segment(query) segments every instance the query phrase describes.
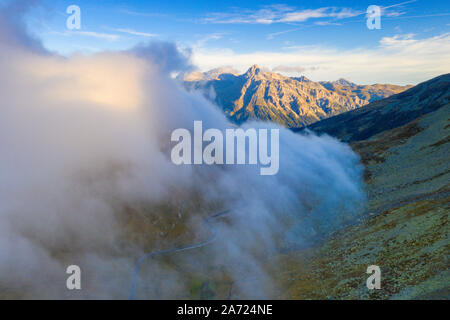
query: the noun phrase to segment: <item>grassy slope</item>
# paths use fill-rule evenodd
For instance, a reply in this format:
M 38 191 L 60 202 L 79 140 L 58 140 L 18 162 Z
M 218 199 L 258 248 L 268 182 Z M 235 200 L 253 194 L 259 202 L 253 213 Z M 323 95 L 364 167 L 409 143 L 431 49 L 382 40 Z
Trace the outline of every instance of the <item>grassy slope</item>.
M 325 244 L 307 251 L 278 257 L 286 273 L 278 278 L 278 297 L 294 299 L 323 298 L 353 299 L 388 298 L 449 298 L 450 273 L 448 269 L 449 235 L 448 221 L 450 209 L 450 171 L 448 159 L 450 158 L 449 136 L 450 124 L 450 104 L 404 126 L 383 133 L 368 140 L 353 144 L 353 148 L 361 154 L 366 167 L 367 192 L 369 196 L 368 217 L 360 223 L 334 235 Z M 380 265 L 382 273 L 382 290 L 370 291 L 365 286 L 366 277 L 366 267 L 372 264 Z
M 449 236 L 448 220 L 450 209 L 450 168 L 448 162 L 450 155 L 449 139 L 450 121 L 450 104 L 398 128 L 381 133 L 369 139 L 351 144 L 353 149 L 360 154 L 366 169 L 365 180 L 369 199 L 366 218 L 346 229 L 334 234 L 324 243 L 316 247 L 267 258 L 265 267 L 275 282 L 272 298 L 295 299 L 399 299 L 449 298 L 450 273 L 448 269 Z M 246 298 L 238 293 L 229 276 L 216 264 L 201 267 L 180 263 L 180 259 L 173 256 L 170 265 L 176 265 L 181 277 L 188 281 L 185 290 L 178 298 L 211 299 Z M 366 268 L 373 264 L 380 266 L 382 273 L 382 289 L 369 291 L 366 286 Z M 188 253 L 192 256 L 198 255 L 198 260 L 204 261 L 206 252 L 198 250 Z

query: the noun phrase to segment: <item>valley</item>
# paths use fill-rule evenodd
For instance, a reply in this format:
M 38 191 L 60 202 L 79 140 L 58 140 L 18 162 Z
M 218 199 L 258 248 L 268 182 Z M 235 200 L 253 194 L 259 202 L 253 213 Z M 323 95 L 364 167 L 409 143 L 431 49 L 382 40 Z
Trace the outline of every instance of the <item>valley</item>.
M 403 93 L 327 120 L 315 124 L 310 127 L 320 133 L 328 132 L 347 142 L 360 156 L 365 168 L 365 187 L 368 199 L 364 215 L 353 224 L 338 231 L 314 246 L 267 253 L 263 258 L 265 271 L 275 283 L 270 298 L 283 299 L 447 299 L 449 295 L 450 274 L 448 268 L 450 193 L 449 141 L 450 121 L 450 75 L 443 75 L 415 87 Z M 181 272 L 189 280 L 188 295 L 182 294 L 177 298 L 220 299 L 262 298 L 258 295 L 250 296 L 238 289 L 239 284 L 234 283 L 219 264 L 211 263 L 200 267 L 173 256 L 164 261 Z M 369 291 L 366 287 L 366 267 L 373 264 L 379 265 L 382 273 L 382 285 L 380 290 Z M 209 251 L 199 250 L 190 252 L 196 260 L 208 255 Z M 258 279 L 249 277 L 245 286 L 253 286 Z M 383 115 L 397 121 L 382 121 Z M 371 126 L 379 121 L 385 126 Z

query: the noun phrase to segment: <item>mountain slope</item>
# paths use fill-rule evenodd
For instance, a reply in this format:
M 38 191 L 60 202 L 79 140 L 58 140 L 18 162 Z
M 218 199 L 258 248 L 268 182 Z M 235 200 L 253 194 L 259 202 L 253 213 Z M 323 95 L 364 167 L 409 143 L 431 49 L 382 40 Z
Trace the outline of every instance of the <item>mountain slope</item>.
M 279 278 L 279 297 L 294 299 L 326 298 L 349 299 L 448 299 L 450 295 L 450 274 L 448 267 L 450 192 L 450 146 L 450 118 L 449 85 L 450 75 L 446 74 L 423 83 L 405 92 L 362 108 L 317 123 L 309 127 L 321 132 L 326 132 L 346 141 L 354 141 L 349 144 L 360 156 L 365 168 L 366 191 L 368 196 L 367 215 L 357 224 L 335 234 L 318 247 L 279 256 L 279 262 L 285 265 L 285 275 Z M 381 289 L 371 291 L 366 288 L 366 268 L 373 263 L 381 268 Z
M 450 102 L 450 74 L 444 74 L 420 84 L 401 93 L 397 94 L 385 99 L 374 102 L 362 108 L 338 115 L 334 117 L 312 124 L 308 128 L 319 133 L 326 133 L 339 138 L 344 141 L 357 141 L 366 139 L 378 133 L 401 126 L 423 115 L 438 109 Z
M 231 75 L 238 76 L 238 72 L 232 68 L 230 67 L 219 67 L 221 68 L 216 68 L 211 70 L 207 72 L 191 72 L 187 74 L 180 74 L 178 77 L 179 80 L 184 81 L 190 82 L 197 81 L 204 81 L 217 80 L 221 79 L 221 76 L 224 75 L 230 74 Z
M 402 87 L 388 84 L 360 85 L 355 84 L 345 79 L 342 78 L 338 80 L 331 82 L 320 82 L 323 86 L 329 90 L 337 93 L 343 95 L 356 96 L 363 101 L 372 102 L 389 97 L 390 96 L 412 87 L 411 85 L 406 86 Z
M 275 73 L 262 71 L 258 66 L 254 65 L 245 74 L 237 75 L 233 70 L 225 69 L 216 69 L 203 74 L 199 73 L 190 74 L 183 77 L 185 87 L 189 90 L 200 90 L 218 105 L 232 121 L 239 124 L 250 119 L 257 119 L 265 121 L 272 121 L 291 128 L 301 127 L 340 113 L 358 108 L 373 101 L 402 91 L 409 87 L 389 85 L 358 86 L 342 79 L 336 82 L 330 83 L 325 82 L 319 83 L 311 81 L 304 77 L 291 78 Z
M 278 256 L 279 262 L 285 266 L 285 274 L 279 277 L 279 297 L 291 299 L 431 299 L 448 299 L 450 295 L 450 273 L 448 269 L 449 228 L 448 224 L 450 208 L 450 169 L 447 162 L 450 157 L 449 139 L 450 129 L 450 103 L 436 110 L 426 114 L 404 125 L 384 132 L 374 136 L 370 139 L 352 143 L 352 148 L 361 155 L 366 171 L 366 186 L 368 197 L 367 216 L 357 224 L 335 234 L 323 244 L 318 247 Z M 367 290 L 366 285 L 366 267 L 375 264 L 381 268 L 381 290 Z
M 450 273 L 448 269 L 448 215 L 450 208 L 450 173 L 448 163 L 450 156 L 449 140 L 450 126 L 450 103 L 442 104 L 448 94 L 445 78 L 438 77 L 436 82 L 430 80 L 403 97 L 408 100 L 404 103 L 397 97 L 394 104 L 380 104 L 383 108 L 382 117 L 391 112 L 398 120 L 391 123 L 392 128 L 369 136 L 367 140 L 352 141 L 351 146 L 361 157 L 366 171 L 365 178 L 368 201 L 366 215 L 354 225 L 332 235 L 322 243 L 314 247 L 282 251 L 266 257 L 265 265 L 270 277 L 276 280 L 271 298 L 302 299 L 449 299 Z M 251 287 L 256 278 L 243 279 L 249 283 L 235 283 L 232 276 L 224 271 L 219 260 L 210 255 L 200 269 L 196 261 L 204 261 L 208 251 L 184 252 L 190 258 L 168 257 L 164 263 L 180 272 L 180 277 L 188 280 L 188 294 L 171 292 L 176 298 L 205 299 L 241 299 L 237 287 L 241 285 Z M 381 267 L 381 290 L 367 290 L 367 267 L 374 264 Z M 178 226 L 174 230 L 169 222 L 163 230 L 169 239 L 180 239 L 180 244 L 188 241 L 183 234 L 187 230 Z M 362 129 L 370 126 L 371 121 L 377 121 L 374 114 L 370 113 L 370 119 L 356 118 Z M 395 115 L 399 112 L 413 120 L 406 123 Z M 421 106 L 406 103 L 415 101 Z M 174 210 L 174 219 L 178 219 Z M 155 268 L 152 263 L 148 268 Z M 158 297 L 152 289 L 151 293 Z M 425 103 L 424 97 L 429 97 Z M 147 237 L 144 231 L 142 237 Z

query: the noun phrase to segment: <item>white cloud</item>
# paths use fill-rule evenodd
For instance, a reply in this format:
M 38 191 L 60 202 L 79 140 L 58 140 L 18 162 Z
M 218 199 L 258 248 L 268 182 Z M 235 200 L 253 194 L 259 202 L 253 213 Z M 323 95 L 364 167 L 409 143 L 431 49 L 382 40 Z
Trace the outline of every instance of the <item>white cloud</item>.
M 273 68 L 272 67 L 272 72 L 286 73 L 292 75 L 294 75 L 299 76 L 297 75 L 302 74 L 306 71 L 311 70 L 316 70 L 319 68 L 314 66 L 308 67 L 306 68 L 301 66 L 285 65 L 279 65 Z
M 341 19 L 353 17 L 363 14 L 364 12 L 356 10 L 354 10 L 350 8 L 343 8 L 338 10 L 334 9 L 329 15 L 330 17 L 334 17 L 338 19 Z
M 104 39 L 110 41 L 114 41 L 119 39 L 121 37 L 118 35 L 110 34 L 94 32 L 90 31 L 72 31 L 68 33 L 70 34 L 71 33 L 73 34 L 86 36 Z
M 391 5 L 383 7 L 383 9 L 386 9 L 395 7 L 404 6 L 405 4 L 414 3 L 412 2 L 417 2 L 417 0 L 409 0 L 411 1 L 407 1 Z
M 410 34 L 399 35 L 395 35 L 391 37 L 383 37 L 380 41 L 380 45 L 386 47 L 403 47 L 415 43 L 419 41 L 415 39 L 414 38 L 415 35 L 410 33 Z
M 402 12 L 398 11 L 393 11 L 383 10 L 383 8 L 381 12 L 382 16 L 391 17 L 398 17 L 403 15 L 407 13 L 403 11 Z
M 261 51 L 250 53 L 236 53 L 231 50 L 198 48 L 194 50 L 193 61 L 203 70 L 208 70 L 221 65 L 230 65 L 240 71 L 245 71 L 250 65 L 257 64 L 272 69 L 278 67 L 281 60 L 284 66 L 302 66 L 307 69 L 304 74 L 313 80 L 331 80 L 344 77 L 358 83 L 379 83 L 412 84 L 421 82 L 441 74 L 449 72 L 450 68 L 450 32 L 438 36 L 421 39 L 416 39 L 414 35 L 410 34 L 382 38 L 377 46 L 373 48 L 363 48 L 344 50 L 340 50 L 318 46 L 290 47 L 281 52 L 271 51 Z M 310 67 L 316 67 L 313 71 Z
M 156 12 L 143 12 L 131 10 L 123 9 L 118 11 L 120 12 L 120 13 L 134 16 L 151 17 L 158 17 L 163 18 L 161 17 L 166 17 L 169 15 L 165 14 Z
M 202 35 L 202 36 L 199 40 L 198 39 L 194 45 L 194 47 L 203 47 L 207 42 L 214 41 L 222 39 L 224 34 L 216 33 L 212 34 Z
M 144 32 L 134 31 L 136 30 L 130 29 L 119 28 L 117 29 L 112 29 L 115 31 L 125 33 L 132 35 L 140 36 L 145 37 L 154 37 L 159 36 L 156 34 Z
M 119 35 L 103 33 L 96 32 L 90 31 L 70 31 L 64 30 L 66 31 L 50 31 L 45 33 L 48 34 L 52 34 L 61 36 L 66 37 L 71 36 L 78 35 L 97 38 L 106 40 L 111 41 L 115 41 L 119 39 L 120 37 Z
M 245 10 L 241 9 L 230 12 L 213 13 L 201 20 L 206 23 L 227 24 L 261 24 L 284 23 L 303 22 L 312 19 L 323 18 L 342 19 L 357 16 L 363 14 L 364 12 L 348 8 L 324 7 L 315 9 L 297 10 L 294 8 L 286 6 L 267 6 L 262 9 L 256 10 Z
M 204 234 L 204 215 L 222 204 L 235 211 L 225 223 L 215 224 L 222 239 L 217 246 L 206 246 L 202 261 L 195 257 L 184 260 L 187 264 L 219 265 L 237 286 L 239 297 L 251 299 L 276 296 L 261 253 L 274 252 L 284 238 L 291 245 L 309 243 L 319 235 L 325 236 L 353 221 L 362 210 L 365 198 L 362 188 L 362 168 L 351 148 L 330 137 L 296 134 L 287 129 L 265 123 L 251 123 L 243 128 L 279 128 L 280 162 L 279 174 L 269 178 L 260 176 L 258 166 L 175 166 L 170 159 L 171 133 L 176 128 L 192 128 L 194 120 L 202 120 L 205 128 L 216 128 L 224 132 L 230 125 L 224 114 L 197 93 L 188 93 L 169 77 L 170 72 L 188 69 L 189 62 L 173 43 L 161 42 L 138 46 L 132 50 L 63 57 L 44 51 L 21 30 L 10 27 L 0 8 L 0 95 L 2 102 L 0 109 L 0 263 L 1 288 L 8 288 L 8 296 L 29 299 L 121 299 L 128 294 L 130 275 L 138 256 L 160 247 L 165 237 L 159 228 L 152 228 L 152 220 L 183 214 L 182 223 L 199 242 Z M 157 290 L 159 297 L 174 298 L 187 295 L 189 285 L 180 273 L 156 265 L 140 271 L 138 278 L 150 279 L 140 297 L 150 299 Z M 68 263 L 75 263 L 83 267 L 83 280 L 89 287 L 75 296 L 65 288 L 64 270 Z M 279 266 L 272 264 L 270 270 Z
M 272 39 L 277 36 L 288 33 L 294 32 L 302 29 L 300 28 L 293 28 L 295 29 L 283 30 L 285 31 L 276 32 L 268 34 L 267 38 L 268 40 Z
M 328 21 L 318 21 L 314 23 L 317 25 L 322 26 L 339 26 L 343 24 L 340 23 Z
M 308 10 L 296 11 L 287 13 L 278 21 L 283 22 L 302 22 L 312 18 L 318 18 L 325 17 L 328 15 L 324 11 L 328 9 L 326 8 L 318 8 L 320 9 Z
M 327 18 L 342 19 L 357 16 L 363 14 L 363 12 L 354 10 L 350 8 L 338 8 L 324 7 L 319 9 L 295 11 L 288 13 L 282 18 L 278 22 L 303 22 L 309 19 L 316 18 Z
M 302 73 L 307 70 L 306 69 L 306 68 L 299 66 L 288 66 L 280 65 L 275 67 L 271 70 L 274 72 L 280 72 L 297 73 Z

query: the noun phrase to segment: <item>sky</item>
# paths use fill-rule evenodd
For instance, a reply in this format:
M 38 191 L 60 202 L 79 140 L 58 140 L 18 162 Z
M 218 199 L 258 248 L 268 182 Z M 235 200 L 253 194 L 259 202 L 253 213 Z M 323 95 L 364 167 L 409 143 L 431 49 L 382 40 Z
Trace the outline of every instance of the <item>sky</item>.
M 304 75 L 315 81 L 345 78 L 358 83 L 416 84 L 441 74 L 450 72 L 450 1 L 401 0 L 357 1 L 343 0 L 327 1 L 323 0 L 315 1 L 213 1 L 209 0 L 183 1 L 51 0 L 42 0 L 39 5 L 30 11 L 25 18 L 30 32 L 41 39 L 46 48 L 64 55 L 78 53 L 89 54 L 106 50 L 126 50 L 138 44 L 153 41 L 168 41 L 176 43 L 179 48 L 192 52 L 192 61 L 199 70 L 203 71 L 222 66 L 231 66 L 241 73 L 255 63 L 264 68 L 291 76 Z M 366 10 L 371 5 L 381 6 L 381 28 L 370 30 L 367 26 Z M 70 15 L 65 10 L 71 5 L 78 5 L 81 11 L 81 29 L 69 30 L 65 23 Z M 3 4 L 12 0 L 0 0 Z

